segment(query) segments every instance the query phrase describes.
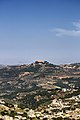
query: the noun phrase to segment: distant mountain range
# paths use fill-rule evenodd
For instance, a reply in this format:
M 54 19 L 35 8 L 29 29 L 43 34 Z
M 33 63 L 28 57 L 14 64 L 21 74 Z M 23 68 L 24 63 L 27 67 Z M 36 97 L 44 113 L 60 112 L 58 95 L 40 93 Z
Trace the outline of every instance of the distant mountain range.
M 36 61 L 34 63 L 21 65 L 15 65 L 9 66 L 11 65 L 4 66 L 6 65 L 0 65 L 0 77 L 3 78 L 18 77 L 16 78 L 20 77 L 20 75 L 26 76 L 26 77 L 30 76 L 34 77 L 35 76 L 36 78 L 40 76 L 41 78 L 41 76 L 45 77 L 49 75 L 55 76 L 59 75 L 57 76 L 64 75 L 74 75 L 74 72 L 76 72 L 75 74 L 79 73 L 77 74 L 79 74 L 80 70 L 80 63 L 69 64 L 59 65 L 55 65 L 50 63 L 46 61 L 43 61 L 40 60 Z

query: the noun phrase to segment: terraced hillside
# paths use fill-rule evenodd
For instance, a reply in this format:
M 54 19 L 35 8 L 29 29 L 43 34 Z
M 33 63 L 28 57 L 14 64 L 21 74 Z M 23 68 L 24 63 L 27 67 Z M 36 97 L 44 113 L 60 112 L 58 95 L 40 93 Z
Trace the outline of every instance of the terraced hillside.
M 56 65 L 50 63 L 46 61 L 37 61 L 31 64 L 20 65 L 12 66 L 1 66 L 0 69 L 0 95 L 1 105 L 3 100 L 4 106 L 10 107 L 12 104 L 14 109 L 15 104 L 18 105 L 18 108 L 24 109 L 26 108 L 35 110 L 35 112 L 38 111 L 49 109 L 51 111 L 51 115 L 52 115 L 57 118 L 60 116 L 61 118 L 61 115 L 57 115 L 57 113 L 60 114 L 60 112 L 64 111 L 64 115 L 62 117 L 66 115 L 67 114 L 66 111 L 69 110 L 69 111 L 73 109 L 76 110 L 76 108 L 79 109 L 78 112 L 79 114 L 80 110 L 80 64 L 78 63 L 74 64 Z M 68 116 L 71 120 L 73 116 L 73 113 L 71 113 L 72 117 Z M 0 107 L 1 111 L 0 113 L 2 116 L 2 106 L 1 109 Z M 62 104 L 61 111 L 59 108 L 61 105 Z M 78 99 L 75 102 L 74 98 Z M 58 104 L 57 109 L 56 108 L 56 104 Z M 67 105 L 67 109 L 66 107 L 63 107 Z M 6 115 L 5 111 L 4 114 L 5 115 Z M 77 117 L 74 119 L 78 119 Z M 52 107 L 52 109 L 49 108 Z M 45 112 L 41 113 L 42 114 Z M 48 112 L 47 114 L 49 115 Z M 27 119 L 26 117 L 25 119 Z

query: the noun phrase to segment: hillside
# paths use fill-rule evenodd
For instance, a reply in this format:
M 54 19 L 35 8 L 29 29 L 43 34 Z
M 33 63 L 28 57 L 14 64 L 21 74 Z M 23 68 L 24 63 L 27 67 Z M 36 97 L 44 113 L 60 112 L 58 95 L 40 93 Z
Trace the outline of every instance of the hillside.
M 36 111 L 41 112 L 42 108 L 45 111 L 48 109 L 51 111 L 51 116 L 52 114 L 54 118 L 56 113 L 56 118 L 65 116 L 70 119 L 72 119 L 74 115 L 75 114 L 71 113 L 72 117 L 68 116 L 68 117 L 65 115 L 70 113 L 66 113 L 66 111 L 74 109 L 75 112 L 77 107 L 77 109 L 76 115 L 78 116 L 77 114 L 80 113 L 80 63 L 71 64 L 59 65 L 55 65 L 50 63 L 46 61 L 35 61 L 34 63 L 21 65 L 11 66 L 1 66 L 0 69 L 0 98 L 1 102 L 0 104 L 10 108 L 10 105 L 13 105 L 13 109 L 15 104 L 18 105 L 19 108 L 22 109 L 28 108 L 29 110 L 32 109 L 36 112 Z M 64 115 L 58 115 L 62 110 L 64 111 Z M 2 116 L 2 107 L 0 107 L 0 113 Z M 60 111 L 59 107 L 63 108 Z M 80 116 L 75 118 L 76 119 L 80 118 Z M 56 107 L 56 103 L 57 105 L 57 109 L 55 109 Z M 49 113 L 45 113 L 48 115 L 50 115 Z M 6 115 L 5 111 L 4 114 L 5 115 Z M 40 114 L 44 114 L 44 112 Z M 53 107 L 52 108 L 52 109 L 49 108 Z M 54 105 L 51 104 L 53 103 Z M 68 107 L 63 107 L 66 106 Z M 62 103 L 62 107 L 61 105 Z

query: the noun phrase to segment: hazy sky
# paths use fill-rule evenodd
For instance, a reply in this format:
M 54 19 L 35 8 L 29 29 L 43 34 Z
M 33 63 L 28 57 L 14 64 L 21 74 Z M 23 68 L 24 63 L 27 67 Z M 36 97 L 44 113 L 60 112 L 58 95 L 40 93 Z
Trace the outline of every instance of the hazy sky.
M 0 64 L 16 64 L 29 63 L 33 62 L 38 59 L 42 60 L 46 60 L 53 63 L 57 64 L 68 63 L 80 62 L 80 0 L 0 0 Z

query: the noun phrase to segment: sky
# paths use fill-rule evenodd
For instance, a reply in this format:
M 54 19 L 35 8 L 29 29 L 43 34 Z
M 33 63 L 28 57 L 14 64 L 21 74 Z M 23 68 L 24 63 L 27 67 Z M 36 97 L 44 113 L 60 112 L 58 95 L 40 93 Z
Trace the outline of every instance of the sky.
M 31 63 L 37 60 L 45 60 L 55 64 L 77 63 L 80 62 L 80 12 L 80 0 L 0 0 L 0 64 L 24 64 Z

